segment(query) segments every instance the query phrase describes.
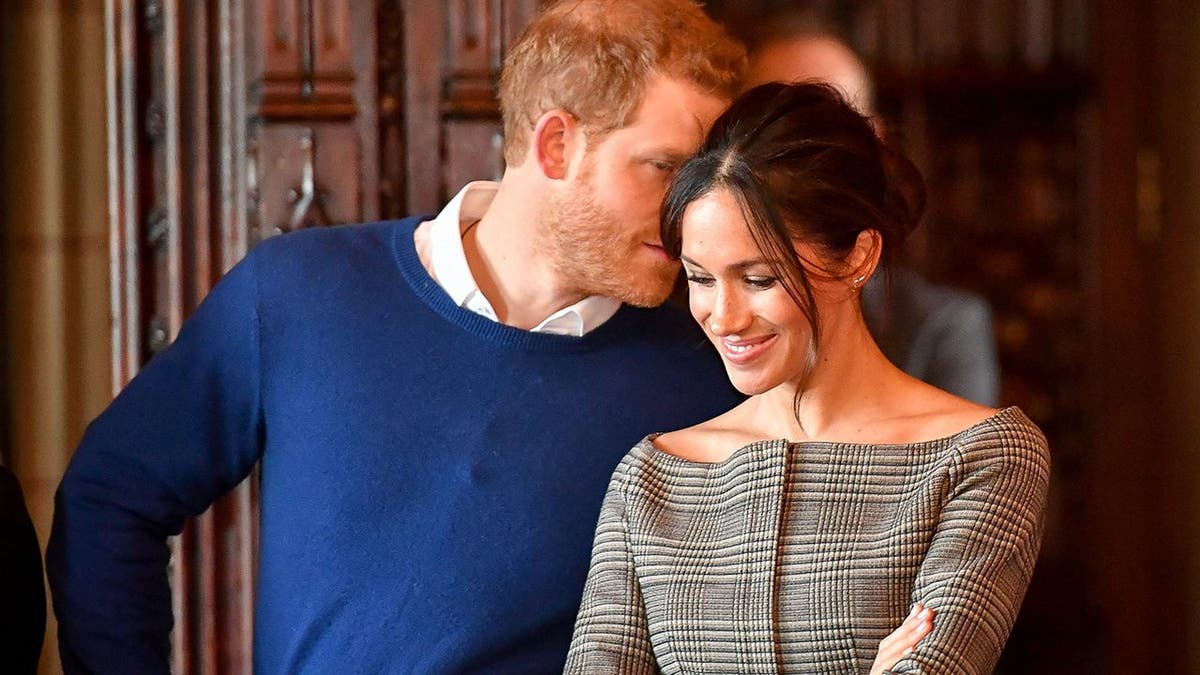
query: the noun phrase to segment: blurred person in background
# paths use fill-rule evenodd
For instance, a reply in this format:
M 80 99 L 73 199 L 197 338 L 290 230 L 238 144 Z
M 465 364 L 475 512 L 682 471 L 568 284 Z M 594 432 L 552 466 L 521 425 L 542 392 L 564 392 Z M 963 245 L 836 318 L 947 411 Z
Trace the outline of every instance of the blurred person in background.
M 998 406 L 1000 395 L 1000 374 L 991 311 L 985 299 L 972 293 L 931 282 L 901 263 L 872 278 L 862 292 L 862 305 L 867 324 L 885 355 L 905 372 L 935 386 L 982 405 Z M 877 131 L 886 136 L 886 127 L 875 114 L 874 86 L 866 66 L 823 17 L 816 13 L 791 10 L 773 15 L 763 23 L 771 27 L 768 33 L 751 51 L 746 88 L 766 82 L 824 81 L 839 89 L 858 110 L 874 120 Z
M 0 662 L 3 672 L 15 675 L 31 675 L 37 672 L 38 664 L 45 630 L 46 610 L 41 553 L 35 530 L 27 510 L 20 485 L 14 475 L 4 466 L 0 464 Z

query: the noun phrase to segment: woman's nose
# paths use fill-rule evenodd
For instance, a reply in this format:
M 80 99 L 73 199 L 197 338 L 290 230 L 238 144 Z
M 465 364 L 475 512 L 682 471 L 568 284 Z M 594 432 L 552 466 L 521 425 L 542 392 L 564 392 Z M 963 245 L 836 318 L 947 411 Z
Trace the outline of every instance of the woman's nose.
M 708 321 L 709 330 L 714 334 L 722 336 L 737 334 L 750 324 L 750 313 L 744 300 L 734 289 L 718 289 Z

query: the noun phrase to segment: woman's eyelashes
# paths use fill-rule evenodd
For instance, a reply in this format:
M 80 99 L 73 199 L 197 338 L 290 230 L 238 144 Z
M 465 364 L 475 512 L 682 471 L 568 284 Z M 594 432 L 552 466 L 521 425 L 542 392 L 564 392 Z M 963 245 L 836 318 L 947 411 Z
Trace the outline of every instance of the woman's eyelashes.
M 772 288 L 777 282 L 777 278 L 769 276 L 747 275 L 741 278 L 742 282 L 748 287 L 754 290 L 766 290 Z M 714 277 L 694 271 L 685 271 L 685 278 L 689 283 L 704 287 L 710 287 L 716 284 Z

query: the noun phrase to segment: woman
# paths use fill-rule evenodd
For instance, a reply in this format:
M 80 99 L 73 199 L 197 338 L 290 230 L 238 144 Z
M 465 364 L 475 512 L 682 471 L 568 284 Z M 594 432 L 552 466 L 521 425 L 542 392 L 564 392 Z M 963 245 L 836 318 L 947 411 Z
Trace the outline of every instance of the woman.
M 716 122 L 698 156 L 682 166 L 663 204 L 663 244 L 682 260 L 689 283 L 691 312 L 722 356 L 733 384 L 750 398 L 730 412 L 691 428 L 648 437 L 632 449 L 615 471 L 598 526 L 591 567 L 567 666 L 567 672 L 765 673 L 865 672 L 878 654 L 873 673 L 987 673 L 994 667 L 1028 585 L 1041 538 L 1049 462 L 1045 438 L 1020 410 L 980 407 L 909 377 L 885 359 L 864 325 L 858 293 L 884 256 L 893 256 L 919 216 L 924 201 L 920 178 L 910 161 L 885 147 L 866 120 L 824 84 L 765 84 L 746 93 Z M 915 601 L 937 613 L 932 631 L 898 661 L 879 649 L 880 639 L 902 622 Z

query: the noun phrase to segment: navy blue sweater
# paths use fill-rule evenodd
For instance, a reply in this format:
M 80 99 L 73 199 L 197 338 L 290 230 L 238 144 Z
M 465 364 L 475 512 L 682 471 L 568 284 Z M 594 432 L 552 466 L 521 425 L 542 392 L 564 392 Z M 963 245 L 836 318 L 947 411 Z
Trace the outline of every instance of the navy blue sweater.
M 626 451 L 647 432 L 689 426 L 738 402 L 715 355 L 683 312 L 672 309 L 642 310 L 626 307 L 583 339 L 515 330 L 456 307 L 421 266 L 412 244 L 417 219 L 301 232 L 263 242 L 216 287 L 170 347 L 150 363 L 88 430 L 59 489 L 48 566 L 66 671 L 167 673 L 170 623 L 166 538 L 244 478 L 261 459 L 261 549 L 255 617 L 254 661 L 256 673 L 338 673 L 561 672 L 587 570 L 594 526 L 610 473 Z

